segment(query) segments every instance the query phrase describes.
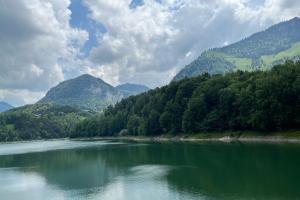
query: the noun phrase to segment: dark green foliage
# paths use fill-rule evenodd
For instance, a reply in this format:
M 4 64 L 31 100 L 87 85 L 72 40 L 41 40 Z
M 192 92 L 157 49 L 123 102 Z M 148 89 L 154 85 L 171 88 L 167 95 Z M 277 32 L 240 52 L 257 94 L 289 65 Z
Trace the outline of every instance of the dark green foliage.
M 132 116 L 130 116 L 127 123 L 127 128 L 128 132 L 132 134 L 133 135 L 138 135 L 139 131 L 139 127 L 141 122 L 141 120 L 138 116 L 134 115 Z
M 300 129 L 300 62 L 295 62 L 289 61 L 282 65 L 275 66 L 272 70 L 268 71 L 245 72 L 239 71 L 223 75 L 211 75 L 205 74 L 197 77 L 186 79 L 176 82 L 172 82 L 167 86 L 150 91 L 137 96 L 127 98 L 118 103 L 113 107 L 106 109 L 103 115 L 86 120 L 79 124 L 74 132 L 73 137 L 82 136 L 108 136 L 117 135 L 121 132 L 125 132 L 130 135 L 151 135 L 187 133 L 233 130 L 248 130 L 271 131 L 291 129 Z
M 0 114 L 0 141 L 28 140 L 35 139 L 40 139 L 59 138 L 68 137 L 70 133 L 74 130 L 75 125 L 82 120 L 91 115 L 90 113 L 84 112 L 72 107 L 66 106 L 61 106 L 49 104 L 35 104 L 13 109 L 7 112 Z

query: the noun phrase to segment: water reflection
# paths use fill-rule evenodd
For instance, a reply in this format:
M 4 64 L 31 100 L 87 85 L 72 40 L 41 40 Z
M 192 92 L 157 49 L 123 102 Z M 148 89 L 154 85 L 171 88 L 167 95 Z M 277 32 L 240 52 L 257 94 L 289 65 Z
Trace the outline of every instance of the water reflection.
M 6 199 L 108 199 L 126 199 L 130 200 L 141 199 L 254 199 L 298 199 L 300 195 L 300 173 L 298 169 L 300 165 L 300 145 L 260 144 L 247 144 L 235 143 L 231 144 L 215 143 L 151 143 L 147 144 L 119 142 L 115 143 L 101 141 L 97 143 L 93 142 L 79 142 L 71 148 L 61 149 L 53 151 L 37 152 L 0 156 L 0 185 L 6 186 L 0 188 L 0 196 Z

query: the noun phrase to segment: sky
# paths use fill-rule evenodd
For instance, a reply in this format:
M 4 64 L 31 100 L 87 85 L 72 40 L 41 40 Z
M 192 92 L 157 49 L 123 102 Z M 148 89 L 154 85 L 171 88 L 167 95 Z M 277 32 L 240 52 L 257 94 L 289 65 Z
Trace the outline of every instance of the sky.
M 134 83 L 143 84 L 153 88 L 167 84 L 179 70 L 199 56 L 206 49 L 225 45 L 242 39 L 258 31 L 263 30 L 276 23 L 287 20 L 300 15 L 300 0 L 108 0 L 0 0 L 0 101 L 5 101 L 15 106 L 34 103 L 46 94 L 45 93 L 60 82 L 86 73 L 96 76 L 113 85 L 125 83 Z

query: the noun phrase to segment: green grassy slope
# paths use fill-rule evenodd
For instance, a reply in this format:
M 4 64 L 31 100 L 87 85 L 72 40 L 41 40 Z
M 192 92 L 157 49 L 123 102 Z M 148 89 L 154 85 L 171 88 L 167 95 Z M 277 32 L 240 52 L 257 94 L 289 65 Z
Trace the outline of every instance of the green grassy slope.
M 300 18 L 295 18 L 291 20 L 277 24 L 264 31 L 255 34 L 245 39 L 233 44 L 221 48 L 217 48 L 203 52 L 197 59 L 185 67 L 175 76 L 173 80 L 179 80 L 186 77 L 190 77 L 205 73 L 213 74 L 231 72 L 239 70 L 247 71 L 251 71 L 259 69 L 264 70 L 269 69 L 274 65 L 283 63 L 287 60 L 300 60 Z

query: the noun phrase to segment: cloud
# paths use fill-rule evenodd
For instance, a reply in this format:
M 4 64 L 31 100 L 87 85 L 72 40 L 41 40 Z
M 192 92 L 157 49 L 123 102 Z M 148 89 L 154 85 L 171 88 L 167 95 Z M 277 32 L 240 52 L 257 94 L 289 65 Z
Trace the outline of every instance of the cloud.
M 26 104 L 31 104 L 37 101 L 44 96 L 44 92 L 35 92 L 25 89 L 20 89 L 22 90 L 16 89 L 0 89 L 0 97 L 1 101 L 5 101 L 14 106 L 20 106 Z
M 98 22 L 103 24 L 106 28 L 107 32 L 99 39 L 100 46 L 91 50 L 90 61 L 97 66 L 101 66 L 98 69 L 109 82 L 130 82 L 135 81 L 142 74 L 153 71 L 158 71 L 162 73 L 171 69 L 170 63 L 176 64 L 176 59 L 165 52 L 170 50 L 173 37 L 178 32 L 168 23 L 172 18 L 172 12 L 169 12 L 169 7 L 155 1 L 145 1 L 143 5 L 131 10 L 129 6 L 131 1 L 97 1 L 97 4 L 93 1 L 85 1 L 91 10 L 93 19 Z M 108 74 L 112 75 L 109 77 L 105 76 Z M 164 81 L 159 84 L 167 83 Z
M 80 51 L 72 44 L 76 43 L 79 46 L 83 44 L 88 36 L 86 32 L 78 29 L 74 29 L 69 26 L 70 12 L 68 8 L 70 1 L 66 0 L 24 0 L 12 1 L 0 0 L 0 74 L 0 94 L 4 100 L 11 92 L 4 91 L 17 91 L 25 97 L 18 96 L 22 99 L 18 102 L 30 102 L 25 99 L 33 100 L 36 98 L 29 98 L 31 91 L 33 96 L 37 93 L 44 92 L 56 84 L 64 79 L 64 72 L 68 67 L 63 63 L 71 62 L 75 62 L 77 52 Z
M 159 1 L 151 0 L 146 0 L 134 9 L 129 6 L 133 3 L 128 0 L 109 1 L 99 0 L 96 2 L 92 0 L 83 0 L 91 11 L 91 18 L 99 23 L 103 24 L 108 32 L 98 38 L 100 45 L 92 50 L 89 59 L 94 67 L 90 72 L 99 75 L 106 80 L 115 84 L 119 82 L 132 82 L 147 83 L 153 87 L 167 83 L 173 77 L 174 73 L 200 55 L 201 52 L 209 48 L 220 46 L 237 41 L 248 36 L 253 33 L 262 30 L 275 23 L 300 15 L 299 8 L 299 1 L 295 0 L 258 0 L 256 4 L 249 0 L 201 0 L 197 1 L 191 0 L 163 0 Z
M 278 22 L 300 15 L 300 1 L 296 0 L 159 0 L 139 0 L 136 4 L 129 0 L 80 0 L 88 10 L 84 11 L 95 27 L 83 31 L 84 26 L 75 28 L 70 25 L 71 15 L 70 4 L 72 0 L 22 0 L 14 1 L 0 0 L 0 99 L 13 102 L 17 105 L 32 103 L 42 96 L 48 89 L 64 79 L 71 78 L 82 73 L 91 73 L 115 85 L 120 83 L 129 82 L 141 83 L 153 87 L 167 84 L 180 69 L 200 55 L 202 51 L 210 48 L 227 44 L 237 41 Z M 82 54 L 82 50 L 87 44 L 87 39 L 95 37 L 98 42 L 89 46 L 89 55 Z M 100 30 L 96 30 L 99 24 Z

